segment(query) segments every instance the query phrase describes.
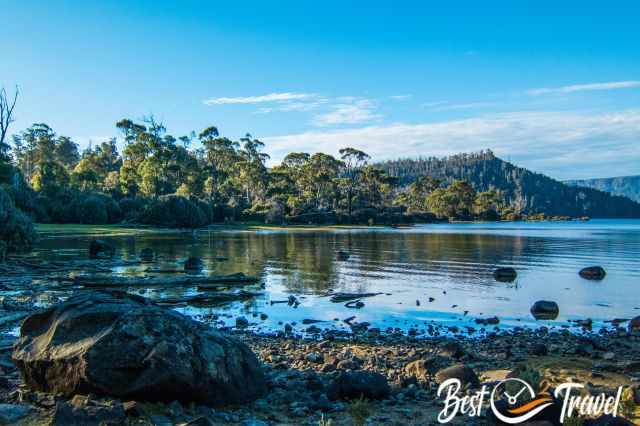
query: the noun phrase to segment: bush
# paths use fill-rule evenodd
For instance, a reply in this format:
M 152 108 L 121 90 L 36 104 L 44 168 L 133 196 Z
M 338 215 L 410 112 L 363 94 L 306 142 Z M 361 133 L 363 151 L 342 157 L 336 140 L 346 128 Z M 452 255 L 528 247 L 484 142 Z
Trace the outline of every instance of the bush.
M 30 249 L 35 241 L 37 236 L 30 218 L 21 211 L 15 208 L 13 201 L 9 195 L 4 190 L 0 189 L 0 239 L 2 243 L 0 246 L 0 258 L 4 258 L 5 252 L 24 251 Z
M 122 216 L 125 221 L 131 222 L 135 222 L 139 220 L 139 217 L 144 210 L 147 204 L 146 200 L 139 198 L 131 198 L 127 197 L 123 198 L 119 201 L 119 208 Z
M 207 217 L 197 203 L 184 197 L 172 195 L 155 200 L 147 205 L 140 215 L 139 219 L 140 223 L 157 226 L 176 228 L 188 228 L 192 229 L 204 226 L 208 224 Z
M 103 200 L 96 196 L 89 196 L 79 202 L 78 218 L 80 223 L 89 224 L 104 224 L 108 222 L 109 217 L 107 212 L 107 208 Z

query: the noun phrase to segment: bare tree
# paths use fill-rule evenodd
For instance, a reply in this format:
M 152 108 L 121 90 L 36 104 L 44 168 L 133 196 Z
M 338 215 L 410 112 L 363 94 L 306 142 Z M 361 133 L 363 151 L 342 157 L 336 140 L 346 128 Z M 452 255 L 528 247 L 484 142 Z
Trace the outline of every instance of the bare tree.
M 12 101 L 8 98 L 7 93 L 4 87 L 0 89 L 0 147 L 4 145 L 10 124 L 14 121 L 13 113 L 17 100 L 19 94 L 19 90 L 17 85 L 15 91 Z

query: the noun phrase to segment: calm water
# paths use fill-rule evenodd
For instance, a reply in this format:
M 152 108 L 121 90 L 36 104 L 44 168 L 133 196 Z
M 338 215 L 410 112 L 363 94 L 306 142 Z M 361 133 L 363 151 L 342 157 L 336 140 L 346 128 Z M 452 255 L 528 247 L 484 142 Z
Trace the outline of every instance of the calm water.
M 423 225 L 404 229 L 381 228 L 328 231 L 201 231 L 194 235 L 190 233 L 162 233 L 139 236 L 106 237 L 113 241 L 124 258 L 134 258 L 144 247 L 152 247 L 162 258 L 156 265 L 164 267 L 178 267 L 177 262 L 189 256 L 201 256 L 207 266 L 206 274 L 225 274 L 239 272 L 260 276 L 265 286 L 264 296 L 248 303 L 239 303 L 217 308 L 179 308 L 184 312 L 196 315 L 219 314 L 221 322 L 232 324 L 236 314 L 241 313 L 264 329 L 281 329 L 279 322 L 299 322 L 306 318 L 328 321 L 318 325 L 342 328 L 344 323 L 332 321 L 356 315 L 356 321 L 367 321 L 379 328 L 424 326 L 425 322 L 436 321 L 446 324 L 477 326 L 472 322 L 477 317 L 498 316 L 502 326 L 523 325 L 564 325 L 571 319 L 592 318 L 596 323 L 615 318 L 627 318 L 640 314 L 640 220 L 593 220 L 589 222 L 458 224 Z M 44 236 L 39 245 L 39 255 L 50 258 L 86 257 L 87 235 Z M 339 303 L 331 303 L 326 295 L 331 291 L 380 292 L 385 294 L 363 300 L 366 306 L 361 309 L 350 309 Z M 530 306 L 540 299 L 556 301 L 560 307 L 560 316 L 556 321 L 536 322 L 529 313 Z M 198 293 L 195 287 L 135 290 L 154 298 Z M 519 274 L 515 283 L 507 284 L 494 281 L 492 271 L 499 266 L 514 266 Z M 578 276 L 578 270 L 589 265 L 602 265 L 608 272 L 603 281 L 587 281 Z M 301 303 L 297 308 L 269 302 L 287 299 L 293 293 Z M 140 266 L 115 271 L 126 274 L 142 273 Z M 347 251 L 351 257 L 343 262 L 336 257 L 339 250 Z M 269 318 L 264 322 L 252 315 L 266 312 Z

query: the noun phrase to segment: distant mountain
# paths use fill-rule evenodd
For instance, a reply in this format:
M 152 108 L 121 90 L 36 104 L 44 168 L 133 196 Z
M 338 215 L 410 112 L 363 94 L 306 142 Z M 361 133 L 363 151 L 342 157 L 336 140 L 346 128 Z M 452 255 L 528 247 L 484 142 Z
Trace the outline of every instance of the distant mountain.
M 402 184 L 408 184 L 421 176 L 430 176 L 447 183 L 457 180 L 467 180 L 479 191 L 494 189 L 501 191 L 507 201 L 525 214 L 540 213 L 559 216 L 563 215 L 575 217 L 587 216 L 595 218 L 640 218 L 640 204 L 625 197 L 615 196 L 596 189 L 570 186 L 539 173 L 535 173 L 523 168 L 518 167 L 497 157 L 490 151 L 484 151 L 479 153 L 461 154 L 443 158 L 398 159 L 383 162 L 376 164 L 390 175 L 398 177 Z
M 612 194 L 621 196 L 625 196 L 637 202 L 640 202 L 640 175 L 628 176 L 596 179 L 574 180 L 565 181 L 566 184 L 573 186 L 585 187 L 592 188 L 611 193 Z

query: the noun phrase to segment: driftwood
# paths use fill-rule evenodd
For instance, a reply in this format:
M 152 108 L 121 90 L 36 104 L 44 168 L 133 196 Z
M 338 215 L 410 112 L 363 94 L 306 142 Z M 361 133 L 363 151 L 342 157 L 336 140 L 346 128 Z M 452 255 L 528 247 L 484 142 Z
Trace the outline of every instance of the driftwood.
M 198 306 L 204 305 L 208 306 L 229 303 L 231 302 L 248 300 L 263 295 L 263 293 L 250 292 L 246 291 L 238 291 L 240 292 L 228 293 L 204 294 L 198 294 L 189 296 L 172 298 L 165 298 L 155 301 L 161 305 L 178 305 L 182 304 Z
M 247 276 L 241 272 L 236 274 L 226 275 L 199 276 L 161 277 L 144 276 L 140 277 L 121 277 L 90 275 L 71 277 L 67 280 L 86 287 L 140 287 L 163 286 L 175 286 L 217 284 L 248 284 L 258 282 L 259 278 L 252 276 Z
M 371 297 L 379 295 L 384 293 L 335 293 L 331 296 L 330 301 L 335 303 L 339 303 L 346 302 L 363 298 Z

